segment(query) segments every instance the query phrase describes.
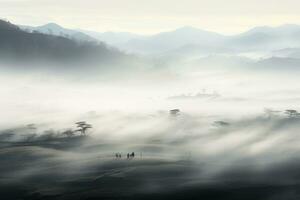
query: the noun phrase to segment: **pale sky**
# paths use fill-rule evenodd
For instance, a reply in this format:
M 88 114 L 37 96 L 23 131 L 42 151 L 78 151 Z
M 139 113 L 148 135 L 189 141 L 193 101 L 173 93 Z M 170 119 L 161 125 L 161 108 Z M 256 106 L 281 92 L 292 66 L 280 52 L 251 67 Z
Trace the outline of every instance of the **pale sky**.
M 300 0 L 0 0 L 0 17 L 9 20 L 13 23 L 27 25 L 41 25 L 50 22 L 54 22 L 69 28 L 76 28 L 93 30 L 102 32 L 105 31 L 121 31 L 138 33 L 143 34 L 150 34 L 175 29 L 184 26 L 193 26 L 199 28 L 226 34 L 231 34 L 241 32 L 254 27 L 263 25 L 276 26 L 283 24 L 300 24 Z

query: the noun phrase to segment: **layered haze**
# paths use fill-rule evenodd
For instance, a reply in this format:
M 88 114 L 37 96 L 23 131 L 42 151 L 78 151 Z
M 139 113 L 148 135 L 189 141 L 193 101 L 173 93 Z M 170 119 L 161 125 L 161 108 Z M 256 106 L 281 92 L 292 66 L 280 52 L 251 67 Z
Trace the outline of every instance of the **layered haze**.
M 108 37 L 109 33 L 98 33 L 64 28 L 54 23 L 39 27 L 17 26 L 1 20 L 0 27 L 1 72 L 0 77 L 1 98 L 0 103 L 0 154 L 1 160 L 0 193 L 9 199 L 165 199 L 192 199 L 198 197 L 209 199 L 297 199 L 299 195 L 299 112 L 300 87 L 298 78 L 300 73 L 298 51 L 300 47 L 298 36 L 300 29 L 297 25 L 286 25 L 275 28 L 260 27 L 241 34 L 230 36 L 188 27 L 151 36 L 143 36 L 134 34 L 116 33 Z M 89 123 L 93 127 L 84 132 L 75 122 Z M 135 152 L 135 158 L 127 158 L 127 153 Z M 115 153 L 121 153 L 122 158 L 116 158 Z

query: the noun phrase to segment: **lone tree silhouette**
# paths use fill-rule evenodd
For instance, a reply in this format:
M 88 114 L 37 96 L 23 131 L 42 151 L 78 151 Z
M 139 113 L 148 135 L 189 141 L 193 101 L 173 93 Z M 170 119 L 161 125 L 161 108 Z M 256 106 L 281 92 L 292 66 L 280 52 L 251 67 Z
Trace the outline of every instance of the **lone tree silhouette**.
M 289 118 L 294 118 L 299 116 L 299 114 L 297 110 L 287 110 L 286 109 L 285 114 L 287 114 Z
M 92 125 L 90 124 L 88 124 L 84 121 L 80 121 L 82 122 L 78 122 L 76 123 L 78 128 L 79 128 L 77 131 L 81 132 L 81 135 L 86 135 L 86 132 L 87 130 L 92 128 Z

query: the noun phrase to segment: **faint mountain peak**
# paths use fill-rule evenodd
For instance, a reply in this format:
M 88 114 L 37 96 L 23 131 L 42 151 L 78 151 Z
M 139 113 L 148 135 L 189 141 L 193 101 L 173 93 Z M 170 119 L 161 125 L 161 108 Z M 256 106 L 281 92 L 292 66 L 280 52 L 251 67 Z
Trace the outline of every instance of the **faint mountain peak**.
M 296 31 L 300 31 L 300 26 L 295 24 L 284 24 L 282 25 L 273 27 L 271 26 L 261 26 L 255 27 L 239 35 L 244 35 L 257 33 L 272 34 L 278 32 L 283 33 L 287 33 Z
M 38 28 L 42 28 L 57 29 L 66 29 L 61 26 L 55 23 L 47 23 L 47 24 L 40 26 L 38 26 Z

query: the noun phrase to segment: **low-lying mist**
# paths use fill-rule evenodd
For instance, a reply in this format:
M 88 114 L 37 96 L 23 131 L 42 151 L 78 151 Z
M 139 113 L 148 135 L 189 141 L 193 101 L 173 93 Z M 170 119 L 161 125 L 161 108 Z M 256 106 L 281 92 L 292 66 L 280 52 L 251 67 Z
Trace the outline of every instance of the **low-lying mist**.
M 297 85 L 298 73 L 285 73 L 280 70 L 262 70 L 257 68 L 224 66 L 224 68 L 196 61 L 189 63 L 185 61 L 178 63 L 163 63 L 159 69 L 158 64 L 135 71 L 131 70 L 126 73 L 109 73 L 89 71 L 63 76 L 53 72 L 34 71 L 27 73 L 17 73 L 7 70 L 0 75 L 0 88 L 1 92 L 0 107 L 0 145 L 1 169 L 3 173 L 0 178 L 0 183 L 9 189 L 20 190 L 22 195 L 32 198 L 54 197 L 58 199 L 78 199 L 93 196 L 112 197 L 111 192 L 118 190 L 123 198 L 137 194 L 166 193 L 172 191 L 198 188 L 241 187 L 252 185 L 268 185 L 274 187 L 298 185 L 299 174 L 296 170 L 299 166 L 299 125 L 300 119 L 297 112 L 300 95 L 300 89 Z M 93 127 L 84 132 L 75 123 L 84 121 Z M 296 190 L 292 187 L 282 192 L 283 197 Z M 127 158 L 127 153 L 135 152 L 135 158 Z M 120 153 L 123 158 L 116 158 L 115 153 Z M 272 199 L 271 193 L 266 193 L 265 197 Z M 174 114 L 171 110 L 180 109 Z M 78 197 L 73 195 L 80 192 Z

